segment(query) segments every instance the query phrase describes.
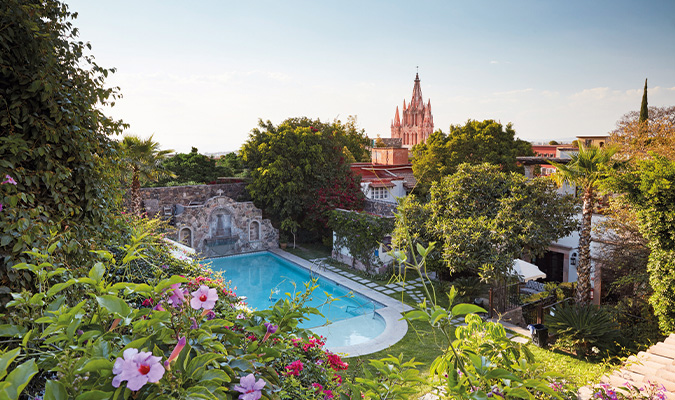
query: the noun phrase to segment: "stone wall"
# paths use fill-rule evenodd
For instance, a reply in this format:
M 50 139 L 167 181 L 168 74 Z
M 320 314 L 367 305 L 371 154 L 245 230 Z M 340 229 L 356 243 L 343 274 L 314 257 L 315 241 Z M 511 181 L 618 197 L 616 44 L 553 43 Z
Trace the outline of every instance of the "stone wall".
M 245 188 L 246 183 L 241 182 L 237 183 L 232 183 L 205 185 L 198 185 L 150 188 L 141 188 L 141 196 L 145 210 L 150 215 L 164 214 L 164 207 L 171 207 L 171 214 L 176 213 L 176 205 L 188 206 L 191 204 L 204 204 L 208 199 L 219 196 L 225 196 L 237 200 L 248 200 L 248 194 Z
M 373 214 L 380 216 L 387 217 L 393 217 L 398 204 L 394 203 L 377 200 L 365 198 L 364 211 L 368 213 Z
M 262 218 L 262 211 L 254 206 L 253 202 L 237 202 L 228 197 L 218 196 L 206 200 L 204 204 L 189 206 L 185 206 L 180 214 L 175 215 L 176 240 L 194 248 L 201 256 L 210 257 L 264 250 L 278 247 L 279 234 L 270 221 Z

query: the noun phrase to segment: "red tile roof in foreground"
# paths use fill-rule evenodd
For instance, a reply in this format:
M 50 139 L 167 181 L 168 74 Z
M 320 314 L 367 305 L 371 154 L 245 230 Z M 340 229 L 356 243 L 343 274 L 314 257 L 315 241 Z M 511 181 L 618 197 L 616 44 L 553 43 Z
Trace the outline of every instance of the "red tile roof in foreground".
M 404 187 L 411 189 L 416 184 L 416 180 L 413 174 L 412 164 L 408 164 L 386 165 L 360 162 L 351 164 L 350 169 L 356 174 L 360 175 L 363 183 L 369 183 L 374 187 L 394 187 L 392 181 L 399 180 L 404 180 Z

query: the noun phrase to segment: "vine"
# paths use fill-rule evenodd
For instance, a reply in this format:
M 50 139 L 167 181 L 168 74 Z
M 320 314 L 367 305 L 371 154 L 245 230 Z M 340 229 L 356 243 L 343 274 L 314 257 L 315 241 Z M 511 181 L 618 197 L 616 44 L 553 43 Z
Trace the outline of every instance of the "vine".
M 331 212 L 329 223 L 329 227 L 334 231 L 335 235 L 334 246 L 336 250 L 347 249 L 354 260 L 352 266 L 358 259 L 369 271 L 372 265 L 376 265 L 380 262 L 375 253 L 384 237 L 392 232 L 394 225 L 394 220 L 391 218 L 379 217 L 374 215 L 352 211 L 338 209 Z

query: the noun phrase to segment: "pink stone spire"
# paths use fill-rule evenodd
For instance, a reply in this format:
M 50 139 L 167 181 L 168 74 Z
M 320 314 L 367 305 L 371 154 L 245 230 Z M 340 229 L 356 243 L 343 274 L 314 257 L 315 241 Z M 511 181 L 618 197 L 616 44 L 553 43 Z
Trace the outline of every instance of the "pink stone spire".
M 394 123 L 394 126 L 400 126 L 400 119 L 398 106 L 397 105 L 396 111 Z

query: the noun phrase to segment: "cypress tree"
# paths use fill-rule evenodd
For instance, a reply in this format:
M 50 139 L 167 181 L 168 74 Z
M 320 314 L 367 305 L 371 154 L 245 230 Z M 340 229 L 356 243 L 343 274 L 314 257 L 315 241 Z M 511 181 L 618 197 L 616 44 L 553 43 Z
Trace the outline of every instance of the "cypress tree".
M 647 90 L 647 78 L 645 81 L 644 91 L 643 94 L 642 101 L 639 118 L 639 123 L 647 122 L 648 118 L 648 111 Z

